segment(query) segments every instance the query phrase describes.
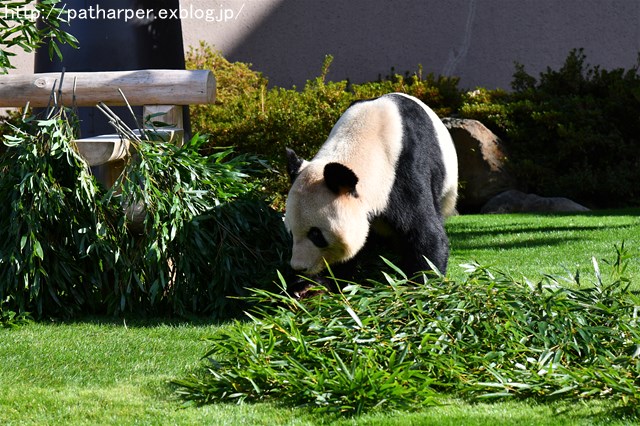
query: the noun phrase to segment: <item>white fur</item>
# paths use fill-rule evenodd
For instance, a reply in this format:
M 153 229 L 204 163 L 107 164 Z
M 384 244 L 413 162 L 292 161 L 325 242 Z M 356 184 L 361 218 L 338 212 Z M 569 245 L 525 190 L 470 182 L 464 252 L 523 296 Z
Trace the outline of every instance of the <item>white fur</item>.
M 357 189 L 363 203 L 369 207 L 371 213 L 378 214 L 386 208 L 391 190 L 394 183 L 396 165 L 402 149 L 402 118 L 395 103 L 391 99 L 383 97 L 374 100 L 358 103 L 349 108 L 341 117 L 333 128 L 328 138 L 312 161 L 321 163 L 338 162 L 347 166 L 358 176 L 367 176 L 358 183 Z
M 293 244 L 291 266 L 294 270 L 303 271 L 308 274 L 318 273 L 325 267 L 324 262 L 331 264 L 352 258 L 365 244 L 369 229 L 366 205 L 360 199 L 348 194 L 336 195 L 328 189 L 323 180 L 324 163 L 313 161 L 304 164 L 289 193 L 285 218 L 285 225 L 292 232 Z M 329 244 L 328 248 L 322 249 L 315 246 L 306 235 L 311 227 L 318 227 Z
M 350 259 L 357 254 L 364 245 L 369 231 L 368 217 L 381 213 L 386 207 L 394 181 L 396 164 L 402 148 L 402 119 L 394 102 L 386 97 L 356 104 L 346 111 L 334 126 L 327 140 L 313 159 L 302 164 L 299 174 L 292 186 L 287 201 L 286 225 L 293 235 L 293 253 L 291 261 L 292 268 L 311 274 L 317 273 L 324 269 L 324 262 L 333 263 Z M 358 176 L 367 176 L 356 185 L 358 197 L 347 194 L 337 196 L 326 187 L 323 178 L 324 166 L 330 162 L 338 162 L 348 167 Z M 318 249 L 306 236 L 311 226 L 318 227 L 329 242 L 329 249 Z

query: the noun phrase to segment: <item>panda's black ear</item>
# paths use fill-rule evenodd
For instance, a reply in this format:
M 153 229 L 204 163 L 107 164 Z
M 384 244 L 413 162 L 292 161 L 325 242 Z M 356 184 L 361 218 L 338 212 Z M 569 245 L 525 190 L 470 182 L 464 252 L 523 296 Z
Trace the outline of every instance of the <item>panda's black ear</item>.
M 287 167 L 287 171 L 289 175 L 291 182 L 293 183 L 298 175 L 301 167 L 304 161 L 303 159 L 299 158 L 295 152 L 291 148 L 286 148 L 287 162 L 288 160 Z
M 332 162 L 325 165 L 323 174 L 327 187 L 333 192 L 338 195 L 350 194 L 356 197 L 358 196 L 356 186 L 359 180 L 355 173 L 349 168 L 339 163 Z

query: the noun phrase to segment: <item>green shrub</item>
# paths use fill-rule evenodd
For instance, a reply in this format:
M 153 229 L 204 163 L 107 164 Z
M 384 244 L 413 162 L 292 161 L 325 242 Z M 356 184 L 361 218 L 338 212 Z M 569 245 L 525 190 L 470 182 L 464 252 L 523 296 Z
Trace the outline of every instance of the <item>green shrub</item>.
M 108 201 L 122 207 L 144 205 L 142 229 L 132 235 L 125 223 L 129 219 L 127 215 L 121 216 L 119 229 L 127 231 L 119 234 L 116 251 L 117 259 L 114 269 L 117 273 L 112 295 L 120 295 L 120 311 L 127 306 L 135 311 L 156 307 L 156 311 L 181 312 L 211 313 L 220 316 L 230 315 L 238 303 L 228 303 L 227 297 L 242 294 L 244 287 L 263 287 L 272 281 L 288 243 L 281 216 L 256 197 L 253 183 L 247 179 L 252 166 L 249 157 L 237 156 L 230 158 L 231 150 L 218 151 L 205 157 L 198 152 L 207 138 L 195 137 L 180 148 L 169 143 L 138 143 L 136 153 L 114 185 L 117 190 L 112 190 L 104 196 Z
M 219 150 L 204 158 L 198 151 L 207 139 L 197 136 L 180 147 L 167 143 L 141 140 L 132 144 L 136 154 L 131 156 L 113 188 L 106 190 L 97 184 L 85 162 L 77 155 L 72 142 L 75 135 L 74 117 L 68 110 L 58 109 L 56 114 L 45 120 L 29 119 L 10 135 L 5 135 L 7 148 L 0 158 L 0 196 L 4 201 L 0 207 L 0 299 L 8 309 L 20 313 L 30 311 L 38 316 L 55 315 L 71 316 L 88 312 L 179 314 L 192 313 L 222 315 L 232 313 L 235 308 L 225 297 L 242 294 L 244 287 L 264 287 L 274 278 L 275 264 L 279 265 L 288 246 L 280 215 L 255 196 L 255 186 L 245 173 L 254 171 L 250 157 L 230 157 L 231 150 Z M 139 222 L 133 223 L 132 206 L 141 206 Z
M 623 274 L 631 256 L 622 245 L 606 272 L 594 261 L 595 280 L 591 286 L 577 275 L 571 279 L 579 287 L 568 289 L 553 277 L 536 284 L 525 280 L 517 281 L 501 272 L 469 264 L 467 278 L 460 282 L 432 276 L 426 283 L 386 274 L 387 282 L 362 286 L 351 282 L 338 294 L 323 294 L 301 301 L 261 291 L 254 292 L 261 308 L 254 313 L 249 323 L 237 323 L 210 338 L 211 347 L 201 372 L 175 381 L 183 398 L 197 403 L 275 401 L 320 411 L 351 415 L 377 410 L 421 408 L 453 395 L 477 399 L 518 398 L 587 400 L 597 398 L 613 400 L 636 415 L 640 396 L 639 330 L 637 322 L 638 296 L 629 290 L 629 279 Z
M 219 102 L 212 106 L 197 106 L 192 109 L 193 127 L 212 135 L 211 146 L 235 146 L 239 152 L 257 154 L 268 161 L 275 170 L 284 170 L 284 147 L 290 147 L 306 158 L 313 156 L 345 109 L 355 100 L 370 98 L 397 91 L 414 95 L 430 106 L 441 116 L 456 115 L 480 120 L 502 138 L 509 152 L 510 167 L 522 189 L 546 196 L 565 196 L 595 208 L 610 208 L 632 206 L 640 203 L 638 180 L 640 172 L 638 136 L 640 129 L 640 81 L 636 67 L 629 70 L 617 69 L 609 71 L 587 65 L 582 50 L 571 51 L 560 70 L 547 69 L 538 79 L 528 74 L 517 64 L 511 91 L 479 89 L 465 93 L 458 88 L 458 78 L 435 77 L 431 74 L 424 76 L 420 68 L 413 74 L 398 75 L 393 71 L 382 80 L 360 84 L 324 81 L 332 58 L 326 57 L 318 78 L 311 80 L 301 89 L 270 88 L 265 77 L 251 69 L 250 64 L 230 63 L 205 44 L 189 52 L 187 62 L 191 68 L 212 68 L 218 82 Z M 280 209 L 289 185 L 285 174 L 271 173 L 262 182 L 275 203 Z
M 207 313 L 219 318 L 240 316 L 248 307 L 244 300 L 235 297 L 248 295 L 247 288 L 276 289 L 277 271 L 286 265 L 290 256 L 290 240 L 283 224 L 282 215 L 273 210 L 265 201 L 254 196 L 248 196 L 224 203 L 186 223 L 183 230 L 169 246 L 170 260 L 175 263 L 176 283 L 170 291 L 174 312 Z
M 469 95 L 460 112 L 466 117 L 479 119 L 499 134 L 504 140 L 510 152 L 511 168 L 524 189 L 548 196 L 565 196 L 593 207 L 608 208 L 636 205 L 640 202 L 640 187 L 636 184 L 640 178 L 640 140 L 640 79 L 637 66 L 628 70 L 616 69 L 609 71 L 585 64 L 585 56 L 582 50 L 572 50 L 560 70 L 548 69 L 537 79 L 526 73 L 523 66 L 517 65 L 512 84 L 514 93 L 479 91 Z
M 1 300 L 0 303 L 0 328 L 15 328 L 21 326 L 26 325 L 32 322 L 30 314 L 26 313 L 21 313 L 19 314 L 11 310 L 4 308 Z

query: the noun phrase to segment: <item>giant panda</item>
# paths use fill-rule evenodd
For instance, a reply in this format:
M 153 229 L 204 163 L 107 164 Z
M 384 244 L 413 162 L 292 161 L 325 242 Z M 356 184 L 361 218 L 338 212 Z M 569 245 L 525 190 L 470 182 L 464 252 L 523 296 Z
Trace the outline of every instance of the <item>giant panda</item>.
M 328 263 L 333 271 L 344 265 L 350 270 L 355 257 L 361 252 L 372 232 L 394 238 L 402 259 L 400 265 L 407 275 L 430 269 L 427 259 L 442 273 L 446 272 L 449 250 L 449 244 L 444 225 L 444 219 L 455 212 L 458 182 L 457 156 L 450 134 L 436 114 L 417 98 L 402 93 L 392 93 L 373 99 L 355 102 L 344 112 L 331 131 L 325 143 L 310 161 L 303 160 L 291 149 L 286 150 L 288 163 L 287 168 L 292 184 L 286 201 L 285 224 L 292 237 L 293 243 L 290 265 L 297 274 L 316 277 Z

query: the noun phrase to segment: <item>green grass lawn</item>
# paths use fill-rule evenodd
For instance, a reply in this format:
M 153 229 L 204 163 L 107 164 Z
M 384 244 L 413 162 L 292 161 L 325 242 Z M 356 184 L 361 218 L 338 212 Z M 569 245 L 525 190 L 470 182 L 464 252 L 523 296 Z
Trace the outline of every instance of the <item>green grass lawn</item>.
M 592 255 L 600 262 L 604 259 L 611 259 L 615 256 L 614 244 L 619 246 L 622 242 L 635 253 L 640 252 L 640 209 L 635 209 L 594 212 L 576 215 L 513 215 L 459 216 L 450 218 L 447 226 L 451 245 L 451 254 L 449 264 L 449 275 L 455 278 L 463 277 L 463 270 L 458 265 L 474 260 L 483 265 L 491 265 L 518 278 L 524 276 L 532 280 L 540 280 L 544 274 L 568 276 L 570 270 L 573 275 L 579 267 L 581 273 L 593 275 Z M 630 273 L 634 277 L 640 277 L 640 261 L 630 264 Z
M 617 418 L 604 402 L 538 404 L 534 402 L 510 401 L 486 404 L 470 403 L 455 399 L 446 400 L 443 405 L 414 412 L 371 413 L 357 419 L 339 419 L 312 414 L 305 410 L 266 404 L 184 406 L 174 393 L 169 381 L 183 376 L 198 366 L 199 359 L 207 350 L 207 343 L 201 339 L 214 334 L 222 325 L 199 323 L 93 318 L 75 322 L 40 322 L 12 329 L 0 329 L 0 424 L 92 424 L 148 424 L 265 425 L 282 424 L 301 425 L 327 423 L 346 424 L 437 425 L 480 424 L 633 424 L 638 420 Z M 640 245 L 640 209 L 574 215 L 548 216 L 523 215 L 454 217 L 447 223 L 452 247 L 449 273 L 454 278 L 464 278 L 463 269 L 457 265 L 471 261 L 492 265 L 517 277 L 524 275 L 535 281 L 547 274 L 566 274 L 564 267 L 574 273 L 578 267 L 585 282 L 593 277 L 592 255 L 599 259 L 614 259 L 614 245 L 623 242 L 634 253 L 638 253 Z M 640 261 L 636 256 L 627 273 L 637 287 L 640 274 Z

